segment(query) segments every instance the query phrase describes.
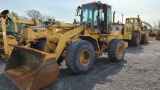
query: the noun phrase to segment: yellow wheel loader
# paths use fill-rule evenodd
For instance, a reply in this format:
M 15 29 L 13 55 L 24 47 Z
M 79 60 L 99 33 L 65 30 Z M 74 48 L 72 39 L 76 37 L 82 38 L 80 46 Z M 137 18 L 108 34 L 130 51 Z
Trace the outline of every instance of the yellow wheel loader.
M 20 40 L 21 33 L 23 28 L 21 28 L 25 25 L 35 26 L 35 25 L 39 26 L 40 24 L 41 23 L 37 20 L 30 19 L 18 17 L 19 16 L 15 16 L 7 10 L 3 10 L 5 11 L 2 11 L 0 15 L 1 15 L 0 18 L 1 18 L 0 21 L 1 26 L 0 27 L 0 54 L 1 58 L 5 58 L 5 60 L 8 60 L 8 58 L 10 55 L 12 51 L 13 47 L 8 45 L 9 44 L 18 44 Z M 2 36 L 5 35 L 4 37 Z
M 151 37 L 155 37 L 157 34 L 157 30 L 154 30 L 151 24 L 148 23 L 144 21 L 141 22 L 143 23 L 149 27 L 149 36 Z
M 24 90 L 37 90 L 44 87 L 49 84 L 55 81 L 57 78 L 59 74 L 59 66 L 57 62 L 61 62 L 64 58 L 65 59 L 67 67 L 72 71 L 77 74 L 80 74 L 87 73 L 91 68 L 95 62 L 95 57 L 100 57 L 103 53 L 108 52 L 108 56 L 111 61 L 115 62 L 122 61 L 124 58 L 125 53 L 125 49 L 128 45 L 128 43 L 123 41 L 123 35 L 122 35 L 120 30 L 115 33 L 112 32 L 111 27 L 111 5 L 105 4 L 98 1 L 99 2 L 94 2 L 82 5 L 77 8 L 77 15 L 79 15 L 81 19 L 80 24 L 76 24 L 62 23 L 58 21 L 53 21 L 54 25 L 49 25 L 47 28 L 47 33 L 46 44 L 44 50 L 45 51 L 41 51 L 33 48 L 23 47 L 25 46 L 12 45 L 14 48 L 10 57 L 6 65 L 4 73 L 19 89 Z M 59 31 L 55 32 L 56 29 L 62 29 Z
M 157 33 L 158 35 L 158 30 L 156 30 L 152 29 L 149 33 L 149 36 L 152 37 L 156 37 Z
M 19 45 L 24 46 L 30 48 L 34 48 L 39 50 L 43 50 L 44 48 L 44 46 L 46 42 L 47 28 L 39 27 L 32 26 L 28 26 L 23 28 L 23 34 L 22 32 L 20 40 Z
M 152 30 L 152 26 L 148 23 L 144 21 L 141 21 L 140 17 L 139 16 L 136 18 L 126 18 L 126 20 L 125 24 L 123 24 L 118 21 L 119 22 L 114 22 L 115 18 L 115 12 L 114 10 L 113 17 L 113 22 L 111 26 L 112 30 L 112 33 L 118 33 L 116 32 L 121 33 L 122 33 L 123 37 L 122 35 L 124 41 L 128 42 L 130 45 L 135 46 L 139 45 L 140 43 L 143 44 L 147 43 L 149 40 L 149 29 L 148 31 L 147 27 L 148 25 L 150 28 L 150 30 Z M 118 31 L 120 30 L 121 32 Z M 146 24 L 144 25 L 142 24 Z M 145 25 L 146 25 L 147 25 L 146 27 Z
M 51 20 L 47 21 L 43 21 L 42 20 L 41 25 L 40 27 L 34 26 L 28 26 L 23 28 L 23 32 L 22 32 L 19 44 L 20 45 L 30 48 L 38 49 L 39 50 L 44 51 L 44 50 L 46 43 L 47 32 L 47 28 L 46 27 L 51 24 L 51 26 L 54 25 L 53 21 Z M 53 32 L 55 32 L 60 30 L 62 29 L 54 29 Z
M 143 44 L 147 43 L 149 40 L 149 31 L 145 29 L 144 28 L 142 24 L 144 22 L 140 20 L 142 19 L 139 18 L 139 14 L 137 18 L 126 18 L 126 20 L 123 30 L 122 28 L 122 33 L 124 36 L 124 41 L 129 42 L 130 45 L 133 46 L 138 46 L 140 43 Z
M 15 16 L 7 10 L 4 10 L 1 14 L 2 19 L 0 21 L 2 21 L 3 19 L 4 24 L 0 26 L 2 27 L 0 33 L 1 31 L 0 38 L 0 54 L 3 59 L 4 57 L 7 61 L 12 51 L 13 47 L 11 46 L 8 45 L 10 44 L 17 44 L 22 45 L 26 47 L 34 48 L 36 49 L 43 50 L 45 45 L 46 39 L 47 30 L 46 32 L 46 26 L 50 24 L 51 21 L 42 21 L 31 19 L 23 18 L 16 16 Z M 3 37 L 3 34 L 7 35 Z

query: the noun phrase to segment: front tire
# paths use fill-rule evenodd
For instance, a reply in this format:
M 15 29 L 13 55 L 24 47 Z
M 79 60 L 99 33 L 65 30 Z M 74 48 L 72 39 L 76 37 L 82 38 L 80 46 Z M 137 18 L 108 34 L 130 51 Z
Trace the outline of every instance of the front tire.
M 138 46 L 140 43 L 140 34 L 138 33 L 133 33 L 132 36 L 132 40 L 131 38 L 130 44 L 133 46 Z
M 68 68 L 72 71 L 77 74 L 82 74 L 88 72 L 93 65 L 95 61 L 95 51 L 93 46 L 90 42 L 83 40 L 79 40 L 77 41 L 76 41 L 70 44 L 67 50 L 66 59 L 66 64 Z
M 115 62 L 121 61 L 124 60 L 125 50 L 125 48 L 124 41 L 119 39 L 114 39 L 112 40 L 111 40 L 108 46 L 108 56 L 110 60 L 110 61 Z

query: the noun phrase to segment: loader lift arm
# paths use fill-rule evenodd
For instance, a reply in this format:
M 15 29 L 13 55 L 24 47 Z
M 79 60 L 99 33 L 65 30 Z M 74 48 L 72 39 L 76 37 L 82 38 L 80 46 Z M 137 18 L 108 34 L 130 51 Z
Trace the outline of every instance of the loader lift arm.
M 9 10 L 5 10 L 1 12 L 0 15 L 1 20 L 0 21 L 1 25 L 0 38 L 0 46 L 1 46 L 0 50 L 0 54 L 1 58 L 5 58 L 5 60 L 8 60 L 8 56 L 9 57 L 11 52 L 12 52 L 13 47 L 8 45 L 9 44 L 18 44 L 19 38 L 21 34 L 22 28 L 22 26 L 23 24 L 31 26 L 39 26 L 40 23 L 39 20 L 29 19 L 16 16 L 14 16 L 11 12 L 10 14 Z
M 150 27 L 150 32 L 154 32 L 153 31 L 152 25 L 151 25 L 148 23 L 144 21 L 141 22 L 144 23 L 146 25 Z
M 7 18 L 7 20 L 8 18 L 10 22 L 7 23 L 12 24 L 13 24 L 14 27 L 11 27 L 12 29 L 6 31 L 13 31 L 17 33 L 18 33 L 20 28 L 18 27 L 19 25 L 17 24 L 25 24 L 31 26 L 39 26 L 40 25 L 40 21 L 38 20 L 30 19 L 17 16 L 15 16 L 10 12 L 8 11 L 10 10 L 5 10 L 1 12 L 1 14 L 2 16 Z
M 148 23 L 144 21 L 141 22 L 150 27 L 149 32 L 149 36 L 153 37 L 151 36 L 155 37 L 158 33 L 157 30 L 154 30 L 151 24 Z

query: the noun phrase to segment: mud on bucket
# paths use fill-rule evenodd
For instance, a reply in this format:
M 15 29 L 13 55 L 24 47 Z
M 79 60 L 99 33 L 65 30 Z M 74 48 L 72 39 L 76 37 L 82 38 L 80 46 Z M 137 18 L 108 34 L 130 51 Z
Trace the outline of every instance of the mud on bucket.
M 13 50 L 10 58 L 9 59 L 5 68 L 4 74 L 20 89 L 23 90 L 36 90 L 46 86 L 47 85 L 55 81 L 57 78 L 59 74 L 59 67 L 56 61 L 56 57 L 55 59 L 51 54 L 46 53 L 33 49 L 29 49 L 22 47 L 18 46 L 14 46 L 14 50 Z

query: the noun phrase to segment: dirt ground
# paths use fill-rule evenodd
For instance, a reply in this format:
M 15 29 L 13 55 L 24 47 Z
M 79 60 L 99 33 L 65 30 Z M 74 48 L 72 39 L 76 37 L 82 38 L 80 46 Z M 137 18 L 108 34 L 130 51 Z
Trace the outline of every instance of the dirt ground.
M 66 68 L 65 63 L 62 64 L 59 77 L 55 82 L 49 85 L 42 89 L 43 90 L 160 90 L 160 41 L 156 41 L 155 38 L 151 37 L 150 39 L 150 43 L 148 44 L 141 45 L 137 47 L 130 47 L 126 49 L 125 60 L 117 63 L 110 62 L 106 54 L 101 57 L 96 59 L 96 62 L 92 68 L 88 73 L 81 75 L 76 75 L 71 72 Z M 4 76 L 3 71 L 5 66 L 5 62 L 4 60 L 0 60 L 0 90 L 18 90 L 16 86 L 7 78 Z

